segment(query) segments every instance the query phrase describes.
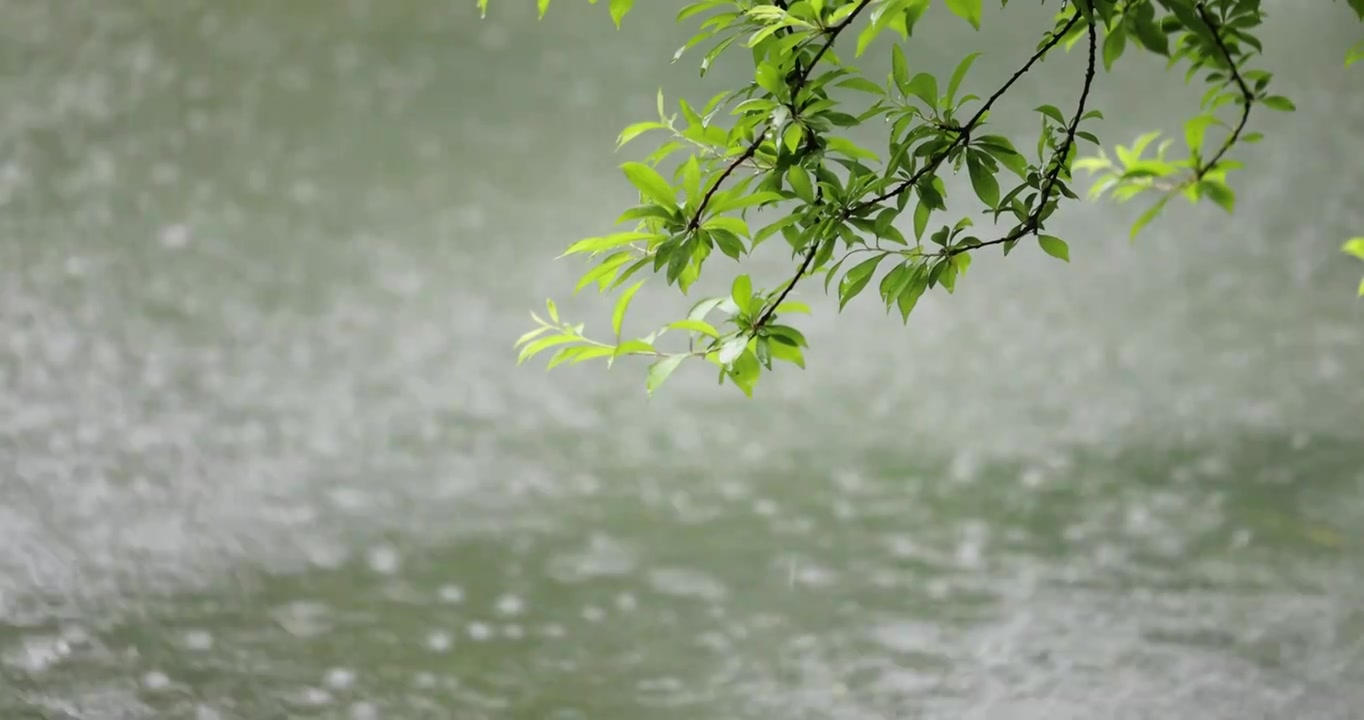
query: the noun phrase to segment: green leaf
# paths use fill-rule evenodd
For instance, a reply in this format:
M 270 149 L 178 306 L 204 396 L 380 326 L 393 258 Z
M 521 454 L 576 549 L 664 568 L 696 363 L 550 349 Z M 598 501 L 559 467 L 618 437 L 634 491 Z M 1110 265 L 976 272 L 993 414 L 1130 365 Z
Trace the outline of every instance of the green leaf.
M 689 203 L 696 203 L 700 198 L 700 167 L 697 156 L 693 155 L 684 162 L 681 168 L 683 176 L 683 186 L 684 194 Z
M 780 73 L 776 67 L 769 63 L 764 62 L 758 65 L 755 72 L 755 82 L 762 88 L 777 97 L 781 97 L 786 89 L 785 84 Z
M 874 153 L 858 146 L 851 141 L 845 138 L 833 136 L 827 136 L 825 140 L 828 148 L 853 158 L 859 158 L 873 160 L 879 160 L 878 156 Z
M 753 352 L 745 352 L 733 362 L 730 371 L 730 376 L 736 386 L 742 390 L 747 397 L 751 397 L 753 389 L 761 373 L 761 365 Z
M 551 0 L 537 0 L 538 19 L 542 19 L 546 13 L 550 4 Z M 487 0 L 479 0 L 479 6 L 481 10 L 486 10 Z
M 1342 251 L 1364 261 L 1364 236 L 1352 238 L 1342 246 Z
M 676 329 L 699 332 L 713 338 L 718 338 L 720 335 L 719 331 L 710 324 L 702 320 L 692 320 L 688 319 L 684 320 L 675 321 L 666 326 L 670 329 Z
M 887 255 L 881 254 L 857 264 L 845 274 L 840 283 L 839 290 L 839 311 L 843 309 L 849 301 L 858 295 L 866 286 L 870 280 L 877 266 Z
M 740 275 L 732 282 L 731 298 L 737 307 L 743 312 L 747 312 L 753 299 L 751 279 L 748 275 Z
M 594 281 L 600 283 L 608 282 L 613 273 L 630 260 L 632 256 L 630 252 L 618 252 L 604 260 L 596 267 L 586 272 L 579 280 L 575 288 L 575 294 Z
M 1059 109 L 1052 105 L 1048 104 L 1044 104 L 1034 109 L 1063 126 L 1067 124 L 1064 116 Z
M 697 302 L 688 313 L 687 319 L 692 320 L 703 320 L 710 312 L 730 298 L 723 296 L 717 296 L 704 299 Z
M 626 127 L 620 134 L 617 141 L 617 149 L 619 149 L 631 140 L 648 131 L 658 129 L 667 129 L 666 125 L 660 122 L 654 121 L 647 121 L 635 123 Z
M 780 343 L 800 347 L 808 347 L 808 342 L 802 333 L 794 328 L 784 325 L 769 325 L 765 328 L 769 334 Z
M 710 237 L 725 255 L 735 260 L 740 260 L 745 251 L 744 245 L 737 235 L 728 230 L 720 229 L 715 229 L 710 232 Z M 722 218 L 728 220 L 737 220 L 737 218 Z
M 1106 35 L 1103 45 L 1103 63 L 1106 71 L 1110 71 L 1113 64 L 1122 54 L 1125 48 L 1126 40 L 1126 30 L 1124 25 L 1115 25 Z
M 918 73 L 909 82 L 907 94 L 913 94 L 924 100 L 930 109 L 936 110 L 938 101 L 938 90 L 936 78 L 929 73 Z
M 1069 262 L 1069 253 L 1068 246 L 1062 239 L 1049 235 L 1038 235 L 1039 244 L 1043 251 L 1053 257 Z
M 850 89 L 856 90 L 879 96 L 885 96 L 885 89 L 870 80 L 862 77 L 855 76 L 836 83 L 837 87 L 846 87 Z
M 1294 103 L 1286 97 L 1277 95 L 1263 98 L 1261 101 L 1265 106 L 1275 110 L 1287 112 L 1292 112 L 1296 110 Z
M 550 347 L 568 343 L 581 341 L 581 338 L 571 335 L 562 334 L 556 336 L 540 339 L 525 346 L 519 353 L 517 362 L 518 366 L 528 359 L 541 351 Z
M 585 361 L 601 357 L 606 357 L 614 355 L 616 348 L 608 347 L 584 347 L 580 348 L 574 348 L 579 351 L 574 353 L 569 364 L 578 364 Z
M 1137 12 L 1132 21 L 1132 29 L 1138 42 L 1151 52 L 1168 57 L 1169 53 L 1169 41 L 1165 31 L 1154 21 L 1154 10 L 1150 2 L 1140 4 L 1137 8 Z
M 969 154 L 967 160 L 967 164 L 972 185 L 978 197 L 991 209 L 997 208 L 999 203 L 999 188 L 997 180 L 994 175 L 974 154 Z
M 763 191 L 746 195 L 742 194 L 720 201 L 719 196 L 725 193 L 718 193 L 716 197 L 708 207 L 708 212 L 718 214 L 738 209 L 780 201 L 786 199 L 780 193 Z
M 1209 197 L 1216 203 L 1229 213 L 1233 212 L 1235 203 L 1235 194 L 1228 186 L 1219 181 L 1211 179 L 1205 179 L 1198 184 L 1201 191 Z
M 620 28 L 622 18 L 629 12 L 633 4 L 633 0 L 610 0 L 609 5 L 609 12 L 617 29 Z
M 1170 196 L 1167 195 L 1145 211 L 1133 225 L 1129 234 L 1129 240 L 1134 240 L 1140 231 L 1160 213 L 1167 203 Z
M 675 192 L 669 183 L 655 170 L 650 166 L 637 162 L 629 162 L 622 164 L 621 168 L 631 183 L 645 196 L 666 207 L 674 210 L 677 206 Z
M 799 348 L 781 343 L 773 343 L 770 348 L 771 356 L 775 359 L 780 360 L 794 364 L 803 369 L 805 368 L 805 364 L 802 352 Z
M 542 326 L 532 330 L 521 335 L 514 344 L 514 347 L 518 347 L 549 330 L 554 329 L 550 326 Z
M 650 365 L 647 376 L 646 389 L 650 396 L 658 389 L 676 369 L 687 356 L 681 355 L 670 355 Z
M 916 240 L 921 240 L 925 229 L 931 215 L 932 209 L 927 201 L 920 200 L 917 204 L 914 215 L 914 228 Z
M 966 56 L 963 60 L 959 62 L 950 79 L 946 96 L 946 101 L 949 107 L 953 107 L 955 96 L 961 84 L 973 63 L 981 54 L 980 52 L 974 52 Z
M 910 77 L 905 57 L 900 46 L 897 44 L 892 47 L 892 78 L 897 87 L 901 90 L 902 94 L 908 94 L 908 85 Z
M 974 29 L 979 30 L 982 10 L 982 0 L 946 0 L 946 5 L 951 12 L 968 21 Z
M 724 365 L 729 365 L 743 353 L 746 347 L 748 339 L 745 335 L 737 335 L 732 337 L 722 344 L 718 353 L 718 359 Z
M 927 275 L 922 264 L 913 268 L 912 275 L 900 292 L 897 298 L 897 306 L 902 316 L 902 320 L 906 322 L 917 302 L 927 288 Z
M 807 203 L 813 204 L 816 198 L 814 190 L 808 175 L 802 167 L 794 165 L 786 172 L 786 178 L 792 190 L 799 198 Z
M 1364 41 L 1361 41 L 1350 48 L 1346 55 L 1345 66 L 1348 67 L 1357 62 L 1364 59 Z
M 774 311 L 774 315 L 789 313 L 811 314 L 811 308 L 805 303 L 797 301 L 791 301 L 787 300 L 776 306 Z
M 1190 119 L 1184 123 L 1186 143 L 1192 152 L 1196 153 L 1200 151 L 1207 128 L 1220 122 L 1217 118 L 1210 114 L 1203 114 Z
M 628 306 L 633 296 L 646 281 L 642 280 L 632 285 L 623 292 L 617 302 L 612 317 L 612 325 L 613 331 L 618 339 L 621 332 L 621 326 Z

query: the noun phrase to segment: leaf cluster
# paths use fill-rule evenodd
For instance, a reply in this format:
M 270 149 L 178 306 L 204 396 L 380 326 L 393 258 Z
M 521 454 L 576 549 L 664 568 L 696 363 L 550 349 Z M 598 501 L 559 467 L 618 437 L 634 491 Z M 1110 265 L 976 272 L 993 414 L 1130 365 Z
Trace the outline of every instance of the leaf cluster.
M 617 150 L 646 136 L 657 141 L 647 155 L 619 166 L 638 197 L 616 220 L 618 231 L 574 242 L 564 253 L 590 262 L 575 288 L 618 293 L 609 341 L 587 337 L 583 325 L 561 322 L 554 302 L 518 342 L 520 362 L 553 348 L 548 366 L 635 355 L 651 358 L 645 386 L 652 394 L 686 358 L 701 358 L 718 368 L 718 378 L 751 395 L 759 378 L 781 360 L 804 368 L 805 337 L 786 318 L 810 308 L 789 298 L 800 283 L 819 276 L 842 308 L 874 284 L 881 304 L 907 323 L 921 297 L 939 289 L 953 294 L 978 253 L 997 245 L 1006 256 L 1026 239 L 1052 258 L 1070 261 L 1070 245 L 1046 227 L 1062 201 L 1077 200 L 1071 171 L 1084 168 L 1096 177 L 1087 194 L 1126 202 L 1141 195 L 1155 198 L 1130 230 L 1133 238 L 1177 195 L 1195 204 L 1206 198 L 1231 213 L 1237 200 L 1228 176 L 1244 165 L 1230 156 L 1236 147 L 1262 138 L 1248 129 L 1253 110 L 1293 111 L 1293 102 L 1273 89 L 1273 74 L 1257 66 L 1263 49 L 1257 34 L 1268 17 L 1259 0 L 1072 0 L 1058 3 L 1033 52 L 1006 78 L 974 78 L 970 72 L 980 52 L 966 53 L 946 78 L 912 66 L 906 47 L 937 4 L 978 31 L 982 29 L 982 0 L 694 0 L 677 11 L 676 19 L 698 29 L 673 58 L 697 51 L 702 76 L 723 53 L 746 51 L 753 70 L 748 82 L 720 91 L 699 106 L 658 93 L 656 118 L 630 124 L 617 136 Z M 1106 151 L 1095 128 L 1104 115 L 1088 103 L 1098 68 L 1108 70 L 1134 51 L 1155 54 L 1207 87 L 1196 115 L 1183 123 L 1183 146 L 1157 130 Z M 721 255 L 737 265 L 774 237 L 787 246 L 793 269 L 788 278 L 762 287 L 748 273 L 736 273 L 728 295 L 697 300 L 684 317 L 641 336 L 623 332 L 628 304 L 651 275 L 685 294 Z M 1069 54 L 1078 46 L 1078 104 L 1065 110 L 1047 102 L 1036 107 L 1038 135 L 1025 146 L 990 127 L 990 111 L 1021 77 L 1056 49 Z M 966 172 L 972 214 L 949 216 L 946 174 Z M 891 41 L 889 67 L 867 72 L 855 65 L 874 42 Z M 851 140 L 849 131 L 875 121 L 887 128 L 883 145 L 869 149 Z M 632 8 L 632 0 L 608 0 L 616 27 Z M 1364 57 L 1363 42 L 1347 52 L 1346 65 Z M 1345 249 L 1364 258 L 1364 239 L 1355 238 Z M 980 232 L 975 220 L 988 217 L 996 230 Z M 1363 20 L 1364 0 L 1346 0 Z M 1095 154 L 1080 158 L 1080 143 L 1092 145 Z M 536 0 L 542 17 L 550 0 Z

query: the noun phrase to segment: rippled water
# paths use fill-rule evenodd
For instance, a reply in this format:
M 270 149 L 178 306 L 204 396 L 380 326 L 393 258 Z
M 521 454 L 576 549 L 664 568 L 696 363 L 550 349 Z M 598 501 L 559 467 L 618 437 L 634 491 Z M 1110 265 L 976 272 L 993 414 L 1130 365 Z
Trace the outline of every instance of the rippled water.
M 603 9 L 564 5 L 543 25 L 511 2 L 480 23 L 471 7 L 430 0 L 264 3 L 0 0 L 0 578 L 0 718 L 58 718 L 1236 718 L 1353 719 L 1364 698 L 1364 307 L 1350 298 L 1359 270 L 1335 249 L 1364 223 L 1355 189 L 1364 186 L 1364 76 L 1339 67 L 1354 34 L 1342 5 L 1297 9 L 1274 24 L 1269 61 L 1301 111 L 1262 120 L 1271 138 L 1244 156 L 1263 172 L 1242 179 L 1241 213 L 1178 209 L 1134 247 L 1123 240 L 1136 208 L 1074 207 L 1064 221 L 1075 262 L 1067 267 L 1027 253 L 979 259 L 954 297 L 926 297 L 908 329 L 865 302 L 840 315 L 813 291 L 810 369 L 766 379 L 752 403 L 685 367 L 661 396 L 645 402 L 640 368 L 514 369 L 510 345 L 544 295 L 565 296 L 577 267 L 550 258 L 629 201 L 610 150 L 616 127 L 649 115 L 658 78 L 696 98 L 716 86 L 666 62 L 686 34 L 638 14 L 639 34 L 612 33 Z M 1116 142 L 1196 105 L 1197 93 L 1147 95 L 1164 76 L 1149 62 L 1102 78 L 1098 96 Z M 915 67 L 949 68 L 970 33 L 949 31 L 910 48 Z M 1007 74 L 1033 35 L 992 45 L 971 76 L 983 85 Z M 1077 74 L 1076 58 L 1058 58 L 1020 87 L 1019 110 Z M 642 294 L 632 319 L 667 318 L 679 301 L 663 289 Z M 563 305 L 599 326 L 604 304 L 586 297 Z M 759 273 L 775 282 L 786 263 L 762 258 Z M 1022 8 L 1020 21 L 1046 25 L 1041 9 Z

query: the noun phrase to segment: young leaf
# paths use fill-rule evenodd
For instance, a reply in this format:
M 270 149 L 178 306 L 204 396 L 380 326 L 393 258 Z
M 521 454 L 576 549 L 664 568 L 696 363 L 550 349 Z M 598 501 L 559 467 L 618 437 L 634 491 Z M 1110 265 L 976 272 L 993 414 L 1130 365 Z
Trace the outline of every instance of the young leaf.
M 741 312 L 747 312 L 753 298 L 751 280 L 748 275 L 740 275 L 732 282 L 731 298 Z
M 558 345 L 580 341 L 580 338 L 572 335 L 562 334 L 555 336 L 541 339 L 531 343 L 522 348 L 518 356 L 517 364 L 520 365 L 526 360 L 543 350 Z
M 1159 214 L 1167 203 L 1170 196 L 1167 195 L 1143 213 L 1133 225 L 1129 234 L 1129 240 L 1134 240 L 1140 231 Z
M 612 326 L 614 334 L 619 338 L 624 317 L 629 304 L 633 296 L 646 281 L 641 280 L 632 285 L 623 292 L 617 302 L 612 317 Z
M 1111 71 L 1112 65 L 1122 54 L 1125 48 L 1126 40 L 1126 26 L 1119 24 L 1108 31 L 1103 44 L 1103 63 L 1106 71 Z
M 620 28 L 622 19 L 630 10 L 633 4 L 633 0 L 610 0 L 609 7 L 609 11 L 617 29 Z
M 892 47 L 892 77 L 896 86 L 900 89 L 902 94 L 909 94 L 908 85 L 910 78 L 906 61 L 901 46 L 897 44 Z
M 685 358 L 685 355 L 670 355 L 650 365 L 647 376 L 646 387 L 647 391 L 650 395 L 662 385 Z
M 792 189 L 799 199 L 812 204 L 814 203 L 816 198 L 814 190 L 808 175 L 804 169 L 798 165 L 794 165 L 786 172 L 786 178 Z
M 958 65 L 951 76 L 947 90 L 946 97 L 946 101 L 949 107 L 953 107 L 956 93 L 974 61 L 982 53 L 974 52 L 966 56 Z
M 924 101 L 930 109 L 936 110 L 938 101 L 938 90 L 936 78 L 929 73 L 917 73 L 910 81 L 908 85 L 908 94 L 916 95 Z
M 982 10 L 982 0 L 946 0 L 946 5 L 951 12 L 968 21 L 974 29 L 979 30 Z
M 743 353 L 749 339 L 743 335 L 737 335 L 727 340 L 720 348 L 718 354 L 718 358 L 721 363 L 725 365 L 729 365 Z
M 1286 97 L 1282 96 L 1269 96 L 1262 99 L 1261 101 L 1265 106 L 1275 110 L 1287 112 L 1292 112 L 1296 110 L 1294 103 Z
M 1364 237 L 1355 237 L 1346 242 L 1342 249 L 1342 251 L 1364 261 Z
M 637 162 L 626 162 L 621 167 L 626 176 L 635 187 L 645 196 L 670 209 L 675 209 L 677 206 L 674 189 L 659 173 L 650 166 Z
M 671 322 L 667 327 L 670 329 L 678 329 L 699 332 L 713 338 L 718 338 L 720 334 L 712 325 L 701 320 L 694 320 L 688 319 Z
M 661 129 L 665 129 L 668 127 L 661 122 L 653 121 L 646 121 L 632 124 L 626 127 L 618 136 L 617 145 L 618 150 L 630 141 L 641 134 L 650 130 Z
M 1038 235 L 1039 244 L 1043 251 L 1053 257 L 1069 262 L 1069 253 L 1067 244 L 1062 240 L 1054 236 L 1046 235 Z

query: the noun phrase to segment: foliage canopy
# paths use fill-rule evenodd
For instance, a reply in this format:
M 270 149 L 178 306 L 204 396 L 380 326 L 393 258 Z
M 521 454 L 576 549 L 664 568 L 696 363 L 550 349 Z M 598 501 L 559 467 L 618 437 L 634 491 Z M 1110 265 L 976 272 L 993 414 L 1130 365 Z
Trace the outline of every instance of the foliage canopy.
M 656 119 L 629 125 L 618 135 L 618 148 L 650 132 L 664 141 L 642 160 L 620 165 L 640 199 L 617 219 L 634 229 L 577 241 L 563 255 L 584 255 L 595 261 L 574 289 L 619 290 L 608 341 L 589 338 L 582 325 L 563 321 L 551 299 L 535 328 L 518 339 L 519 363 L 553 348 L 548 366 L 637 355 L 652 358 L 645 385 L 652 394 L 686 358 L 702 358 L 747 396 L 776 360 L 804 367 L 805 336 L 787 320 L 810 309 L 788 297 L 797 284 L 823 275 L 823 286 L 836 288 L 840 310 L 875 282 L 880 301 L 906 322 L 924 293 L 940 288 L 950 294 L 968 270 L 973 254 L 997 247 L 1006 255 L 1027 240 L 1058 260 L 1069 261 L 1069 245 L 1046 228 L 1062 200 L 1077 200 L 1071 171 L 1084 169 L 1096 177 L 1087 194 L 1126 202 L 1141 196 L 1151 203 L 1130 229 L 1133 238 L 1173 199 L 1209 200 L 1231 213 L 1237 200 L 1227 176 L 1243 167 L 1230 152 L 1263 136 L 1246 130 L 1255 109 L 1292 112 L 1295 104 L 1271 88 L 1273 74 L 1255 66 L 1263 47 L 1256 34 L 1267 15 L 1257 0 L 1063 0 L 1032 54 L 986 98 L 960 91 L 978 53 L 965 55 L 948 78 L 911 70 L 897 42 L 883 83 L 839 57 L 836 41 L 858 58 L 879 37 L 912 35 L 937 0 L 694 0 L 676 14 L 699 30 L 675 55 L 702 50 L 701 74 L 725 51 L 745 47 L 752 55 L 752 81 L 713 96 L 701 109 L 680 98 L 672 113 L 660 89 Z M 1131 50 L 1157 54 L 1207 85 L 1198 114 L 1183 123 L 1183 146 L 1152 131 L 1108 152 L 1090 126 L 1103 115 L 1088 104 L 1098 65 L 1108 69 Z M 755 287 L 747 274 L 734 277 L 729 295 L 699 299 L 682 318 L 637 338 L 623 333 L 627 308 L 646 280 L 625 284 L 644 268 L 686 293 L 716 249 L 736 262 L 778 235 L 789 246 L 794 269 L 788 280 L 772 288 Z M 991 110 L 1016 82 L 1059 45 L 1067 53 L 1079 44 L 1085 55 L 1078 102 L 1067 111 L 1050 103 L 1036 107 L 1041 126 L 1035 143 L 1025 148 L 987 128 Z M 970 217 L 947 218 L 947 189 L 939 172 L 965 167 L 980 208 L 1007 231 L 977 232 Z M 839 132 L 876 119 L 889 124 L 889 136 L 880 152 L 857 145 Z M 980 30 L 983 0 L 939 0 L 951 14 Z M 633 0 L 607 0 L 610 14 L 618 29 Z M 1344 251 L 1364 260 L 1364 236 L 1347 241 Z M 761 210 L 777 216 L 759 228 L 750 226 L 750 212 Z M 1364 58 L 1364 40 L 1347 51 L 1346 66 Z M 1364 21 L 1364 0 L 1345 0 L 1357 18 Z M 1081 142 L 1093 144 L 1096 154 L 1080 157 Z M 907 214 L 912 238 L 896 225 Z M 663 349 L 668 332 L 679 349 Z M 551 0 L 536 0 L 542 18 Z

